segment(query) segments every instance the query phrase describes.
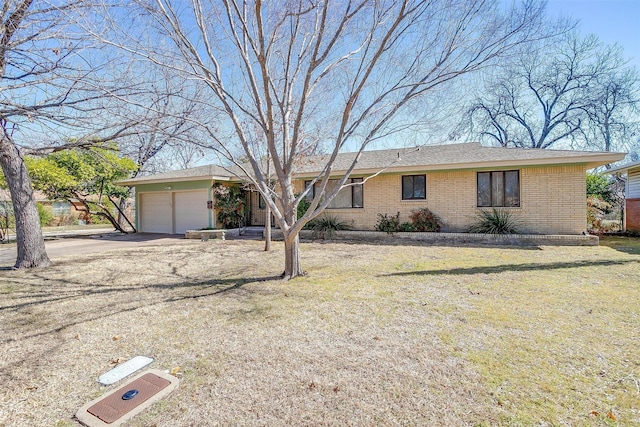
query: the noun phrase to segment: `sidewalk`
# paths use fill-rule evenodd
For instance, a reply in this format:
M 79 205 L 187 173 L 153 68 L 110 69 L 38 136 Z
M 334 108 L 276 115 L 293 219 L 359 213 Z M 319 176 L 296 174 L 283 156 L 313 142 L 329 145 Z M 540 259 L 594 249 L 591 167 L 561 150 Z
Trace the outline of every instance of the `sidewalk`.
M 48 230 L 43 232 L 43 236 L 45 239 L 52 238 L 62 238 L 80 236 L 87 236 L 101 234 L 123 234 L 116 230 L 112 226 L 107 228 L 95 228 L 83 229 L 61 230 L 52 231 Z
M 53 262 L 58 258 L 71 255 L 82 255 L 105 252 L 112 249 L 131 248 L 153 245 L 169 245 L 185 239 L 180 235 L 173 235 L 146 233 L 124 234 L 114 231 L 110 228 L 102 229 L 54 231 L 45 232 L 45 244 L 47 253 Z M 17 254 L 17 246 L 14 242 L 7 244 L 0 244 L 0 268 L 12 266 L 15 262 Z
M 108 234 L 122 234 L 111 227 L 103 227 L 101 228 L 88 228 L 66 229 L 55 230 L 51 228 L 47 229 L 48 228 L 43 229 L 43 237 L 47 240 L 58 238 L 64 238 L 80 236 L 86 236 Z M 8 242 L 15 242 L 16 237 L 15 233 L 9 233 L 8 238 Z

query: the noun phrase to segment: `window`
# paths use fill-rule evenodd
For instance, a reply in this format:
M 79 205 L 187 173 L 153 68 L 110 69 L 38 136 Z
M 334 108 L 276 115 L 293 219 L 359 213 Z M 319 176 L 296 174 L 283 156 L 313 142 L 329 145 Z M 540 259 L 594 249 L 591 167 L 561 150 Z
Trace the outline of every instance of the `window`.
M 341 189 L 327 207 L 329 209 L 356 208 L 363 208 L 363 178 L 351 178 L 347 180 L 347 184 L 351 183 L 354 184 L 360 183 L 360 185 L 352 185 Z M 339 183 L 341 180 L 334 179 L 330 179 L 327 184 L 325 191 L 325 194 L 331 194 Z M 310 200 L 315 197 L 316 187 L 320 183 L 316 183 L 307 196 Z M 305 188 L 310 185 L 311 181 L 305 181 Z
M 497 171 L 493 172 L 477 172 L 477 207 L 520 207 L 520 201 L 519 176 L 519 171 Z
M 426 199 L 426 175 L 411 175 L 407 176 L 402 176 L 402 200 L 422 200 Z
M 53 215 L 55 216 L 59 216 L 66 215 L 70 213 L 71 205 L 70 203 L 65 201 L 61 202 L 62 201 L 57 201 L 52 203 L 52 207 Z
M 261 194 L 262 193 L 258 193 L 258 208 L 261 209 L 266 209 L 266 204 L 264 199 Z

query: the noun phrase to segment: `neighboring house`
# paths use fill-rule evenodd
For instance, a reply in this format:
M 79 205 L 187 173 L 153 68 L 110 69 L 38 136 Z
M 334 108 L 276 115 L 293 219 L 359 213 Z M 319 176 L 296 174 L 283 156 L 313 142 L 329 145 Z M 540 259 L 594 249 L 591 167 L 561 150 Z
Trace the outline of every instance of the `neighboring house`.
M 64 200 L 51 200 L 43 193 L 39 191 L 34 191 L 34 197 L 37 203 L 50 208 L 54 217 L 61 217 L 69 215 L 72 213 L 72 204 Z M 11 206 L 9 209 L 12 212 L 11 200 L 9 190 L 1 189 L 0 192 L 0 206 Z
M 607 170 L 606 173 L 626 175 L 625 188 L 625 205 L 623 221 L 623 229 L 631 232 L 640 233 L 640 161 L 634 163 L 625 165 L 615 168 Z
M 350 179 L 354 186 L 345 187 L 332 202 L 326 212 L 352 224 L 356 229 L 373 230 L 380 214 L 400 215 L 402 221 L 408 221 L 411 211 L 426 207 L 441 217 L 444 223 L 442 231 L 465 231 L 474 221 L 479 210 L 495 208 L 509 210 L 522 222 L 522 232 L 541 234 L 580 234 L 586 230 L 586 170 L 622 160 L 623 153 L 570 151 L 490 147 L 483 147 L 479 142 L 403 149 L 364 151 Z M 140 231 L 182 234 L 185 230 L 216 226 L 215 215 L 211 207 L 211 185 L 220 181 L 228 185 L 242 185 L 245 181 L 236 169 L 210 165 L 121 181 L 121 185 L 134 186 L 136 191 L 136 222 Z M 306 158 L 296 174 L 296 190 L 301 192 L 323 167 L 325 155 Z M 247 221 L 251 225 L 264 225 L 264 203 L 256 191 L 247 186 L 249 215 Z M 332 169 L 336 179 L 343 175 L 356 153 L 345 153 L 339 155 Z
M 54 217 L 62 217 L 66 216 L 71 215 L 74 210 L 72 205 L 69 201 L 63 200 L 50 200 L 45 194 L 38 191 L 34 191 L 34 195 L 36 202 L 40 203 L 44 206 L 51 208 L 51 212 Z

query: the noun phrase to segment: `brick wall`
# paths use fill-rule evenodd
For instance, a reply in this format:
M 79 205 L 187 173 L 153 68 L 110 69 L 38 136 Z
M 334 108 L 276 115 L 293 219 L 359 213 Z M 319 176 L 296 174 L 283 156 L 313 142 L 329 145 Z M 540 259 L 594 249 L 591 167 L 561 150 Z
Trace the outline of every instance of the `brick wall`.
M 626 230 L 634 232 L 640 232 L 640 198 L 636 198 L 632 199 L 626 199 L 625 216 L 626 214 Z
M 427 199 L 418 201 L 401 201 L 401 174 L 383 174 L 369 180 L 364 185 L 364 208 L 350 209 L 332 209 L 327 212 L 353 224 L 356 229 L 371 230 L 375 227 L 378 213 L 394 215 L 399 211 L 401 222 L 408 221 L 411 211 L 426 206 L 444 220 L 443 231 L 464 231 L 474 222 L 477 211 L 476 204 L 476 171 L 427 172 Z M 579 165 L 569 166 L 533 167 L 520 169 L 521 203 L 520 208 L 508 208 L 522 223 L 521 231 L 525 233 L 544 234 L 579 234 L 586 230 L 586 191 L 585 168 Z M 296 184 L 296 191 L 302 191 L 303 182 L 299 180 Z

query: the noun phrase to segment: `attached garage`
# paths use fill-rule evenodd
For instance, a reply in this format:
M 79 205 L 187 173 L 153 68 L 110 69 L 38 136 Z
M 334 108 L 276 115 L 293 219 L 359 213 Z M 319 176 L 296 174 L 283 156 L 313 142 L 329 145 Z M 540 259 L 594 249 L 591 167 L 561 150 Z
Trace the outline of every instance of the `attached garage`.
M 195 190 L 193 191 L 161 192 L 148 192 L 140 193 L 138 201 L 139 211 L 139 227 L 141 232 L 175 234 L 183 234 L 188 230 L 199 229 L 209 226 L 209 212 L 207 208 L 208 190 Z
M 135 187 L 136 197 L 136 227 L 141 232 L 176 234 L 184 234 L 186 230 L 198 229 L 216 226 L 214 210 L 209 205 L 213 199 L 212 186 L 215 182 L 237 184 L 240 180 L 230 174 L 229 169 L 214 165 L 206 165 L 183 170 L 170 171 L 150 176 L 142 176 L 118 182 L 119 185 L 125 185 Z
M 208 191 L 203 191 L 174 192 L 174 211 L 175 225 L 174 230 L 175 234 L 184 234 L 186 230 L 197 230 L 208 226 L 209 222 L 209 210 L 207 209 Z
M 172 194 L 169 192 L 150 192 L 139 194 L 139 203 L 138 207 L 139 213 L 140 231 L 151 233 L 172 233 Z

